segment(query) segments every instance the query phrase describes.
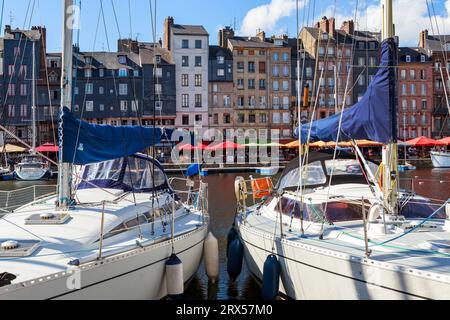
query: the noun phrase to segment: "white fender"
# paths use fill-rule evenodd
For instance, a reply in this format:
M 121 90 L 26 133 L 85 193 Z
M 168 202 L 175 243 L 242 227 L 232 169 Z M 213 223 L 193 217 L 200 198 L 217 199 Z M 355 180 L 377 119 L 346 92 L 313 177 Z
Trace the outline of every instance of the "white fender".
M 215 284 L 219 276 L 219 247 L 218 240 L 214 236 L 212 232 L 210 232 L 205 240 L 204 245 L 204 260 L 206 272 L 208 277 L 213 284 Z

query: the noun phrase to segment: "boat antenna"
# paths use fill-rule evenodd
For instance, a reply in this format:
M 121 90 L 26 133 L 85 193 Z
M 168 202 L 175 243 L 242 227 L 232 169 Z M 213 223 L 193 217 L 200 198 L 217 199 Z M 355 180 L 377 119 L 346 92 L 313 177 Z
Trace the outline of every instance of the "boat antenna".
M 63 0 L 63 23 L 62 42 L 63 46 L 62 57 L 62 66 L 61 89 L 62 93 L 61 98 L 61 105 L 59 125 L 59 159 L 58 182 L 58 208 L 62 210 L 67 210 L 71 202 L 71 189 L 72 167 L 70 163 L 63 162 L 63 138 L 63 108 L 65 107 L 71 110 L 72 108 L 72 80 L 73 70 L 72 66 L 73 46 L 72 44 L 73 40 L 73 0 Z

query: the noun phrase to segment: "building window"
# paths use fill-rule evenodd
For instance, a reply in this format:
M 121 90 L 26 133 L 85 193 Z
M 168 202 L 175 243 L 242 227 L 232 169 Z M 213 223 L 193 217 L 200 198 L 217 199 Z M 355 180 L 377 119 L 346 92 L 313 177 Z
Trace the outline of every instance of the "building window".
M 163 101 L 156 101 L 155 104 L 155 108 L 156 110 L 161 111 L 163 107 Z M 136 103 L 138 103 L 137 100 Z M 137 105 L 138 107 L 138 104 Z
M 105 87 L 101 86 L 99 88 L 99 94 L 102 95 L 104 94 L 104 88 Z
M 421 55 L 421 61 L 422 63 L 426 62 L 426 56 L 425 55 Z
M 254 73 L 255 71 L 255 63 L 253 62 L 248 62 L 248 72 L 250 73 Z
M 249 114 L 249 123 L 253 123 L 252 124 L 256 123 L 256 115 L 254 114 Z
M 187 74 L 182 74 L 182 86 L 184 87 L 188 87 L 189 85 L 189 75 Z
M 94 105 L 93 101 L 86 101 L 86 111 L 89 112 L 93 112 L 94 110 Z
M 224 96 L 223 97 L 223 103 L 225 107 L 230 107 L 231 105 L 231 100 L 230 96 L 226 95 Z
M 99 107 L 99 111 L 103 111 L 101 112 L 105 111 L 105 107 L 104 104 L 100 104 Z
M 189 108 L 189 95 L 187 94 L 182 94 L 182 107 L 185 108 Z
M 85 94 L 93 94 L 93 84 L 91 83 L 86 83 L 85 86 Z
M 119 57 L 119 63 L 122 64 L 126 64 L 127 61 L 126 56 L 122 55 L 120 56 Z
M 288 77 L 289 75 L 289 66 L 285 65 L 283 67 L 283 75 L 284 77 Z
M 284 91 L 288 91 L 289 89 L 289 81 L 285 81 L 287 80 L 283 81 L 283 89 Z
M 266 72 L 266 63 L 264 62 L 259 62 L 259 73 L 261 74 L 265 74 Z
M 99 71 L 99 77 L 104 77 L 105 73 L 105 69 L 104 68 L 100 68 Z
M 202 106 L 202 94 L 195 94 L 195 107 L 197 108 L 201 108 Z
M 195 115 L 195 122 L 199 124 L 203 123 L 202 122 L 202 118 L 203 119 L 202 115 Z
M 220 90 L 218 90 L 218 85 L 217 84 L 213 84 L 213 92 L 216 93 Z
M 138 111 L 139 105 L 139 101 L 137 100 L 132 100 L 131 103 L 131 111 L 136 112 Z
M 15 117 L 15 105 L 10 105 L 12 104 L 8 105 L 8 116 L 11 117 Z
M 183 39 L 182 42 L 182 48 L 184 49 L 188 49 L 189 47 L 189 40 L 185 39 Z
M 427 105 L 427 100 L 422 100 L 422 110 L 427 110 L 428 106 Z
M 426 84 L 422 84 L 421 87 L 421 94 L 424 96 L 428 95 L 427 94 L 427 86 Z
M 200 74 L 196 74 L 195 77 L 195 86 L 198 87 L 202 87 L 202 75 Z
M 411 57 L 412 56 L 408 55 L 406 57 L 406 62 L 409 63 L 411 62 Z
M 237 100 L 237 104 L 238 108 L 243 108 L 244 106 L 244 96 L 238 96 Z
M 364 66 L 365 64 L 365 58 L 363 57 L 358 57 L 358 65 L 360 66 Z
M 240 61 L 238 62 L 237 63 L 237 72 L 244 72 L 244 62 Z
M 249 79 L 248 82 L 248 89 L 255 89 L 255 80 L 253 79 Z
M 243 124 L 245 121 L 245 114 L 241 113 L 240 112 L 237 116 L 237 123 L 239 124 Z
M 189 57 L 187 56 L 182 56 L 182 67 L 189 67 Z
M 265 90 L 266 88 L 266 80 L 264 79 L 260 79 L 259 82 L 259 89 L 261 90 Z
M 279 85 L 278 81 L 273 81 L 273 89 L 274 91 L 278 91 L 279 89 Z
M 231 122 L 231 118 L 230 114 L 223 114 L 223 120 L 224 124 L 230 124 Z
M 121 77 L 126 77 L 128 76 L 128 72 L 127 69 L 123 68 L 119 69 L 119 71 L 118 76 Z
M 266 108 L 267 105 L 266 100 L 266 96 L 260 96 L 259 102 L 260 108 Z
M 365 76 L 361 75 L 360 76 L 358 79 L 358 85 L 361 86 L 365 86 Z
M 161 78 L 163 74 L 162 68 L 156 68 L 156 72 L 155 74 L 157 78 Z
M 155 94 L 160 95 L 162 94 L 162 84 L 155 84 Z
M 219 113 L 218 115 L 217 113 L 213 115 L 213 123 L 214 125 L 218 125 L 219 123 Z
M 275 124 L 279 124 L 281 121 L 280 113 L 276 112 L 274 113 L 273 114 L 273 123 Z
M 278 77 L 279 75 L 279 67 L 280 66 L 276 65 L 273 67 L 273 76 Z
M 15 84 L 10 83 L 8 86 L 8 96 L 15 96 Z
M 126 112 L 128 109 L 128 101 L 124 100 L 121 100 L 120 103 L 120 109 L 122 112 Z
M 21 84 L 20 87 L 20 95 L 22 96 L 26 96 L 27 94 L 27 85 L 25 84 Z
M 195 66 L 197 67 L 201 67 L 202 65 L 202 57 L 200 56 L 196 56 L 195 59 Z
M 278 61 L 279 59 L 279 54 L 275 52 L 273 55 L 273 61 Z
M 195 40 L 195 48 L 198 49 L 202 49 L 202 40 Z
M 182 125 L 187 126 L 189 125 L 189 116 L 187 115 L 183 115 L 182 118 Z
M 416 85 L 415 84 L 411 84 L 411 95 L 415 95 L 416 93 Z
M 221 76 L 219 77 L 225 76 L 225 70 L 223 69 L 218 69 L 217 72 L 217 76 Z
M 262 123 L 267 123 L 267 114 L 263 113 L 261 113 L 259 118 L 259 122 Z
M 126 84 L 119 84 L 119 95 L 128 95 L 128 85 Z
M 220 64 L 224 64 L 225 60 L 224 56 L 217 56 L 217 63 Z
M 27 117 L 27 112 L 28 108 L 26 104 L 22 104 L 20 107 L 20 117 L 23 118 Z
M 90 69 L 85 69 L 84 74 L 85 77 L 88 78 L 92 77 L 92 69 L 88 68 Z
M 240 89 L 244 89 L 244 79 L 237 79 L 237 88 Z

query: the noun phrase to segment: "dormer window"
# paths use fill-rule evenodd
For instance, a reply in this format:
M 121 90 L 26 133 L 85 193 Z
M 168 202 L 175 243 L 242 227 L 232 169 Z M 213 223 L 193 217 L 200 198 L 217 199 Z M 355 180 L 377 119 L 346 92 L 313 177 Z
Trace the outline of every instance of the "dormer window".
M 421 63 L 426 62 L 426 58 L 425 55 L 421 55 L 421 62 L 423 62 Z
M 85 63 L 88 64 L 92 64 L 92 57 L 85 57 Z
M 224 56 L 217 56 L 217 63 L 220 64 L 224 64 L 225 60 Z
M 126 56 L 121 55 L 120 57 L 119 55 L 119 63 L 122 64 L 126 64 L 127 60 L 126 62 Z
M 326 33 L 322 33 L 321 36 L 321 40 L 328 40 L 328 34 Z
M 411 57 L 412 56 L 408 55 L 406 57 L 406 62 L 409 63 L 411 62 Z
M 279 39 L 276 39 L 274 42 L 275 46 L 283 46 L 283 40 Z
M 159 64 L 160 62 L 161 64 L 161 56 L 160 55 L 156 55 L 155 58 L 155 63 Z

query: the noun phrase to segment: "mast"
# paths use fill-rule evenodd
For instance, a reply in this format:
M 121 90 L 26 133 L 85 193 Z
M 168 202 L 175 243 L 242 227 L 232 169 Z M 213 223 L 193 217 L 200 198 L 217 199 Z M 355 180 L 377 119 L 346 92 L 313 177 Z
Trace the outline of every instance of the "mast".
M 62 122 L 63 108 L 66 107 L 70 110 L 72 109 L 72 98 L 73 60 L 73 0 L 63 0 L 63 22 L 62 45 L 63 48 L 62 55 L 61 98 L 61 104 L 59 130 L 59 159 L 58 182 L 58 207 L 63 210 L 67 209 L 71 202 L 71 190 L 72 168 L 71 164 L 63 162 L 63 138 Z
M 397 115 L 396 96 L 397 94 L 394 81 L 390 81 L 390 86 L 389 91 L 392 132 L 393 136 L 392 142 L 383 148 L 383 162 L 384 166 L 383 177 L 383 191 L 385 208 L 388 210 L 388 214 L 392 214 L 396 215 L 398 212 L 398 148 L 397 125 Z M 385 40 L 390 38 L 394 38 L 393 3 L 393 0 L 381 0 L 382 20 L 382 39 Z M 390 74 L 391 78 L 396 76 L 395 66 L 390 65 L 391 70 Z M 396 52 L 392 54 L 397 54 Z
M 35 46 L 36 42 L 37 41 L 33 40 L 32 51 L 32 103 L 32 145 L 31 154 L 35 155 L 36 151 L 36 139 L 37 135 L 36 124 L 36 50 L 35 52 L 36 47 Z

